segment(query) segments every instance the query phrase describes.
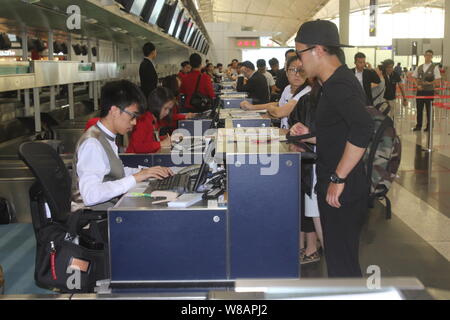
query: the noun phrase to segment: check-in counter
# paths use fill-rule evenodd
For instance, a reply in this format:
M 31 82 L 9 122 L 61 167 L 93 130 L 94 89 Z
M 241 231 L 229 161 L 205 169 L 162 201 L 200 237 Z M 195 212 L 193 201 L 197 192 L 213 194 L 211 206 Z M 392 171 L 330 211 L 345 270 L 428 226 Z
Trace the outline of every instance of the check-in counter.
M 219 129 L 215 157 L 225 157 L 227 177 L 226 204 L 222 205 L 216 200 L 203 201 L 189 208 L 171 208 L 164 204 L 153 205 L 151 198 L 130 194 L 123 197 L 108 213 L 110 241 L 111 287 L 114 293 L 138 287 L 147 291 L 160 290 L 162 284 L 182 282 L 184 287 L 193 289 L 219 287 L 239 278 L 257 278 L 261 279 L 278 278 L 300 278 L 299 244 L 300 226 L 300 173 L 301 153 L 290 151 L 289 146 L 276 140 L 278 131 L 272 128 L 269 134 L 274 136 L 270 143 L 262 143 L 262 138 L 268 135 L 257 128 L 252 132 L 247 132 L 247 141 L 243 140 L 242 129 Z M 146 157 L 148 165 L 154 164 L 156 155 L 122 155 L 123 163 L 131 164 L 131 157 Z M 147 187 L 145 183 L 133 191 L 139 193 Z M 283 188 L 267 188 L 275 185 L 283 185 Z

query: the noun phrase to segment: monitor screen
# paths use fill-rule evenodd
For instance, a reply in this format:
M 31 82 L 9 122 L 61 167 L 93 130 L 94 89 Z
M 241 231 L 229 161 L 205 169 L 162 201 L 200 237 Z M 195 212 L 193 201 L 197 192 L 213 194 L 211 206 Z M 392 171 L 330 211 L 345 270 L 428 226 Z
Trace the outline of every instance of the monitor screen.
M 181 25 L 181 31 L 179 35 L 179 39 L 182 41 L 184 41 L 184 39 L 186 36 L 187 30 L 190 23 L 191 19 L 186 16 L 185 17 L 182 27 Z
M 193 47 L 193 44 L 196 39 L 197 35 L 199 31 L 198 29 L 195 29 L 192 34 L 189 40 L 188 45 L 191 47 Z
M 203 36 L 202 37 L 200 40 L 196 50 L 201 51 L 202 45 L 203 47 L 204 40 L 205 40 Z
M 186 18 L 184 14 L 184 8 L 181 14 L 180 12 L 179 22 L 178 20 L 178 26 L 175 34 L 175 38 L 180 39 L 181 31 L 183 29 Z
M 180 11 L 177 16 L 178 17 L 174 17 L 175 21 L 175 24 L 173 32 L 171 34 L 173 37 L 177 37 L 177 35 L 181 29 L 182 22 L 181 21 L 183 16 L 184 10 L 185 9 L 180 9 Z
M 206 182 L 208 173 L 209 171 L 209 167 L 208 162 L 209 162 L 214 158 L 216 145 L 215 141 L 211 140 L 210 140 L 205 147 L 205 149 L 202 163 L 197 176 L 194 184 L 193 191 L 196 192 L 200 186 Z
M 154 6 L 148 22 L 149 23 L 155 25 L 156 25 L 159 16 L 162 10 L 165 3 L 165 0 L 157 0 Z
M 191 32 L 194 25 L 193 21 L 190 19 L 188 24 L 186 32 L 184 36 L 184 39 L 182 40 L 184 43 L 188 43 L 188 38 Z
M 175 32 L 175 27 L 177 26 L 180 16 L 181 11 L 181 7 L 178 5 L 177 5 L 174 13 L 173 18 L 170 25 L 168 32 L 169 35 L 173 35 Z
M 189 45 L 191 44 L 191 39 L 193 35 L 197 28 L 195 25 L 193 25 L 190 30 L 188 35 L 187 35 L 185 43 Z
M 177 2 L 179 1 L 174 1 L 166 0 L 166 1 L 161 12 L 157 21 L 157 25 L 162 28 L 165 32 L 168 32 L 174 16 L 174 14 L 177 8 Z
M 139 16 L 140 16 L 145 5 L 147 0 L 134 0 L 130 9 L 129 13 Z
M 196 40 L 193 46 L 193 48 L 197 50 L 197 49 L 202 37 L 202 34 L 203 33 L 199 32 Z

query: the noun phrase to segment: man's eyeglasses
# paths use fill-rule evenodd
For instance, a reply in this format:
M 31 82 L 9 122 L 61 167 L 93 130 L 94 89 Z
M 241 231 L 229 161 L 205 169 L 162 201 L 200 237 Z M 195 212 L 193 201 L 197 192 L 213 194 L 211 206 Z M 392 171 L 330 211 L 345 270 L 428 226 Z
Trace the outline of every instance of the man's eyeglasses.
M 126 110 L 122 109 L 120 109 L 122 113 L 123 112 L 127 114 L 131 117 L 131 120 L 137 119 L 139 116 L 139 114 L 130 112 Z
M 300 75 L 305 72 L 304 71 L 302 68 L 290 68 L 286 70 L 288 71 L 288 73 L 292 75 L 298 74 L 299 75 Z
M 296 54 L 298 58 L 301 62 L 301 59 L 302 61 L 301 54 L 307 51 L 311 50 L 315 48 L 315 46 L 314 46 L 301 50 L 296 51 Z

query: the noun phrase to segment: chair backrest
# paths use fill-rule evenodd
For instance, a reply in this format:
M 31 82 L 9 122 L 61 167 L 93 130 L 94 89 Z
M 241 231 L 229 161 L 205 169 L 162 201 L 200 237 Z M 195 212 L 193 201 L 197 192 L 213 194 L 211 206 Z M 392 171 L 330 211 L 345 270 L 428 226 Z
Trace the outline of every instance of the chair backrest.
M 52 220 L 60 222 L 65 222 L 71 209 L 71 177 L 67 168 L 57 152 L 49 144 L 38 142 L 25 142 L 19 146 L 19 156 L 23 160 L 33 173 L 41 187 L 50 210 L 52 216 Z

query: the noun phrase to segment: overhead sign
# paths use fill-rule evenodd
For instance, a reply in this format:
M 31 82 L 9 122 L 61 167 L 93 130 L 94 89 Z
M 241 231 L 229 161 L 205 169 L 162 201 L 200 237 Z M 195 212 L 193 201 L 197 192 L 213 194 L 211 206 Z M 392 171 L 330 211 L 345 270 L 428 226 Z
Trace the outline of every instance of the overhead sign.
M 370 14 L 370 25 L 369 36 L 372 37 L 376 37 L 377 20 L 378 0 L 370 0 L 370 8 L 369 6 Z
M 260 38 L 239 38 L 237 39 L 236 40 L 236 46 L 239 48 L 248 48 L 259 49 L 261 46 L 260 42 Z

